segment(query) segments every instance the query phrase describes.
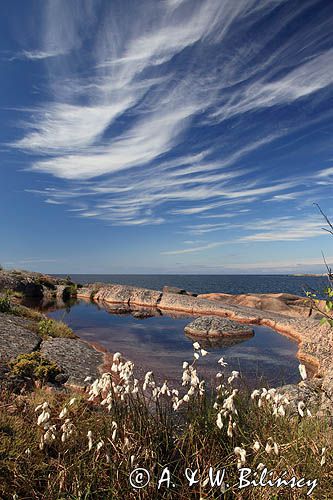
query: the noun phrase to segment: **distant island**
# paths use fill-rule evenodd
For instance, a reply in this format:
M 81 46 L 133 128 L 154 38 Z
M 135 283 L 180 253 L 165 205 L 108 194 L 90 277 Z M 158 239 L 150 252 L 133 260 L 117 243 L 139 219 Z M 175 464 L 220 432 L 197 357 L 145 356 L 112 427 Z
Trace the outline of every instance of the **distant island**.
M 298 277 L 325 277 L 326 275 L 325 273 L 321 273 L 317 274 L 313 273 L 296 273 L 292 274 L 288 274 L 287 276 Z

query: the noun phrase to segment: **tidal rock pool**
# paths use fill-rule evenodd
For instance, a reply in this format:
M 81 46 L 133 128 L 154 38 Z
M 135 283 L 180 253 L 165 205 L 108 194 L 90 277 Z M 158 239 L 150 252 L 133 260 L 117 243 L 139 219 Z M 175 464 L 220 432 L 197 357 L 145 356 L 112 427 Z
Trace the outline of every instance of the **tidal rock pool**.
M 108 305 L 102 306 L 90 302 L 78 301 L 73 305 L 48 312 L 49 317 L 64 321 L 84 340 L 98 345 L 111 352 L 119 351 L 128 359 L 133 361 L 140 375 L 149 370 L 153 371 L 159 381 L 167 380 L 175 382 L 180 380 L 183 361 L 193 361 L 193 341 L 197 341 L 210 353 L 198 361 L 198 370 L 207 381 L 215 379 L 218 368 L 217 360 L 222 356 L 228 364 L 226 374 L 235 369 L 240 371 L 244 381 L 251 387 L 264 383 L 271 386 L 298 382 L 300 378 L 298 370 L 297 343 L 267 327 L 253 326 L 255 336 L 247 338 L 215 338 L 202 340 L 192 338 L 184 333 L 184 327 L 194 319 L 192 316 L 178 315 L 163 315 L 157 310 L 150 311 L 138 309 L 130 312 L 124 307 Z

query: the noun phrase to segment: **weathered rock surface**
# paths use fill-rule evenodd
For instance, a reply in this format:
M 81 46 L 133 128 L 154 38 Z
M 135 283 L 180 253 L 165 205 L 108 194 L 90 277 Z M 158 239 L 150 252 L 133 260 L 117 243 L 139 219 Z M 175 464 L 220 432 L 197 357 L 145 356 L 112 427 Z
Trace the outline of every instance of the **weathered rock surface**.
M 17 270 L 13 270 L 9 271 L 5 270 L 0 270 L 0 292 L 6 290 L 11 290 L 22 293 L 26 297 L 32 297 L 38 299 L 47 299 L 53 297 L 58 297 L 66 299 L 70 297 L 71 293 L 70 288 L 66 280 L 60 279 L 47 275 L 39 273 Z
M 29 353 L 37 349 L 42 339 L 35 333 L 28 329 L 29 323 L 28 321 L 11 315 L 0 313 L 0 358 L 3 360 L 8 360 L 14 358 L 20 354 Z
M 184 327 L 185 332 L 193 336 L 202 337 L 250 337 L 254 335 L 253 329 L 248 325 L 241 324 L 226 318 L 224 318 L 213 316 L 203 316 L 197 318 Z
M 321 402 L 322 397 L 321 390 L 321 380 L 315 379 L 310 380 L 302 381 L 298 384 L 289 384 L 278 388 L 278 393 L 286 397 L 290 401 L 290 405 L 286 408 L 289 414 L 298 414 L 298 409 L 297 404 L 301 401 L 305 403 L 306 409 L 312 410 L 313 409 L 317 409 Z
M 205 298 L 172 293 L 166 293 L 121 285 L 100 285 L 97 292 L 92 294 L 93 286 L 86 287 L 89 292 L 89 297 L 99 302 L 123 303 L 132 306 L 138 305 L 146 307 L 156 307 L 162 311 L 169 311 L 173 313 L 184 313 L 188 315 L 198 315 L 226 317 L 239 323 L 254 324 L 266 326 L 293 338 L 299 342 L 298 357 L 305 362 L 310 363 L 316 370 L 317 376 L 322 377 L 322 390 L 321 394 L 323 399 L 322 406 L 326 405 L 332 409 L 333 389 L 333 330 L 326 325 L 320 325 L 318 320 L 302 316 L 292 317 L 287 314 L 229 303 L 219 300 L 209 300 Z M 294 302 L 288 294 L 281 294 L 289 296 L 288 301 Z
M 59 338 L 54 338 L 42 342 L 40 350 L 48 359 L 55 362 L 62 370 L 65 375 L 68 376 L 67 384 L 77 386 L 82 386 L 86 385 L 84 379 L 88 376 L 96 379 L 100 374 L 99 369 L 103 363 L 103 353 L 99 352 L 86 342 L 77 339 Z
M 313 310 L 310 299 L 287 293 L 281 293 L 275 294 L 271 293 L 263 294 L 242 294 L 236 295 L 220 293 L 212 293 L 210 294 L 202 294 L 198 296 L 200 298 L 217 301 L 227 304 L 233 304 L 268 311 L 276 312 L 293 317 L 298 316 L 305 317 L 320 318 L 321 316 L 317 311 Z
M 94 295 L 94 300 L 99 302 L 102 301 L 113 303 L 123 303 L 129 306 L 134 305 L 140 306 L 157 307 L 162 294 L 158 291 L 124 285 L 107 285 L 109 286 L 100 288 Z

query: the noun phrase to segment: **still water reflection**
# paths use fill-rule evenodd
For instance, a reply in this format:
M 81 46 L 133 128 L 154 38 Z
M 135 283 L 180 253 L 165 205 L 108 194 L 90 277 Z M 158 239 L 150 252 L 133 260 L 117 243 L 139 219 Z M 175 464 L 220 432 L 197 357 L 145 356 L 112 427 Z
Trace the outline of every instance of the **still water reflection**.
M 180 378 L 182 361 L 191 361 L 193 354 L 192 339 L 184 334 L 184 326 L 194 319 L 184 315 L 173 316 L 161 314 L 155 310 L 152 317 L 146 317 L 142 311 L 138 310 L 131 313 L 123 308 L 107 305 L 103 308 L 91 302 L 79 301 L 64 309 L 57 309 L 48 313 L 50 317 L 66 322 L 83 340 L 99 344 L 111 352 L 119 351 L 127 358 L 134 362 L 140 374 L 152 369 L 161 381 L 165 379 L 174 381 Z M 250 386 L 257 385 L 259 378 L 270 385 L 299 382 L 298 366 L 299 362 L 296 358 L 298 344 L 266 327 L 254 326 L 255 335 L 251 338 L 229 341 L 219 340 L 199 342 L 211 353 L 200 361 L 200 372 L 205 374 L 206 380 L 215 377 L 218 360 L 222 355 L 229 364 L 228 370 L 239 370 Z

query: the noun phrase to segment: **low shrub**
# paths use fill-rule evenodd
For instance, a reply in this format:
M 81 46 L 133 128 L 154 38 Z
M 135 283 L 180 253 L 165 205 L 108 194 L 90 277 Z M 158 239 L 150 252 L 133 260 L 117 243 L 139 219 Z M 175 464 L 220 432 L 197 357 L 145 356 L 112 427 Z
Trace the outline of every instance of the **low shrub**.
M 57 365 L 44 357 L 40 352 L 36 351 L 28 354 L 22 354 L 9 363 L 10 373 L 13 377 L 28 378 L 34 381 L 39 381 L 43 384 L 47 382 L 54 382 L 56 376 L 61 372 Z
M 6 293 L 2 296 L 0 296 L 0 312 L 4 313 L 8 313 L 11 312 L 12 308 L 10 297 L 11 296 L 7 293 Z

